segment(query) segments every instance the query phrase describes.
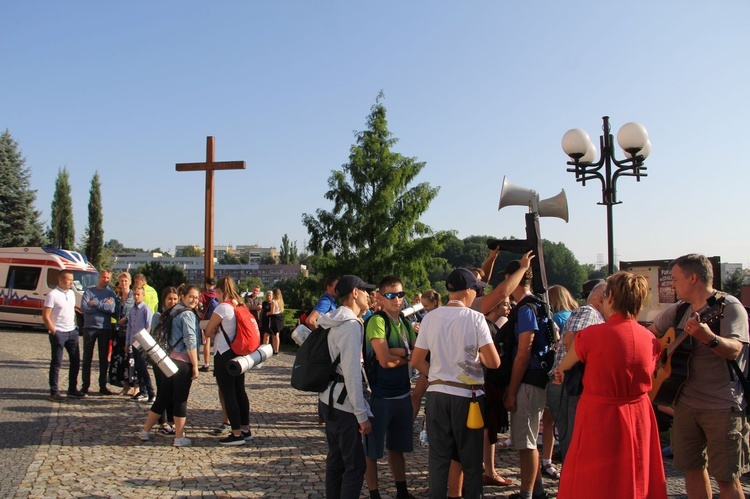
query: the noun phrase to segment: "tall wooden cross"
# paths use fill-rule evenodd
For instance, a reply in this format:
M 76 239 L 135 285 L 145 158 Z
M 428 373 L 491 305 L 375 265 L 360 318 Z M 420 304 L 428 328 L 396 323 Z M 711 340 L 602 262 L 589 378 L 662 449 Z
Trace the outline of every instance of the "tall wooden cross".
M 206 162 L 202 163 L 182 163 L 176 164 L 176 171 L 206 171 L 205 198 L 205 230 L 204 279 L 214 276 L 214 266 L 213 262 L 214 252 L 214 170 L 245 169 L 245 161 L 214 162 L 215 143 L 213 136 L 208 136 L 206 146 Z

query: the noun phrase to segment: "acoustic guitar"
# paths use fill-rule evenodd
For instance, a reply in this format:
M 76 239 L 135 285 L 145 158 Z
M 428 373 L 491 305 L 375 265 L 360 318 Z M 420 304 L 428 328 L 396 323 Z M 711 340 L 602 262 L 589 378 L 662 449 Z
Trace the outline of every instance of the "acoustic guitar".
M 673 406 L 688 376 L 688 364 L 692 349 L 692 343 L 685 340 L 691 337 L 682 329 L 670 328 L 660 339 L 662 351 L 657 361 L 649 397 L 654 404 L 666 406 Z M 724 297 L 717 298 L 713 296 L 707 300 L 707 304 L 699 312 L 699 322 L 710 324 L 723 317 Z

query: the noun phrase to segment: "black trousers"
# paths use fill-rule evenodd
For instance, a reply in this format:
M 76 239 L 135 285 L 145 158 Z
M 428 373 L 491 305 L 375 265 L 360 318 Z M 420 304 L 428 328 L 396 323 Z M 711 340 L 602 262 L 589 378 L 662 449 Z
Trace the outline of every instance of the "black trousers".
M 67 332 L 58 331 L 54 334 L 48 334 L 51 348 L 51 358 L 49 376 L 50 393 L 59 393 L 58 380 L 63 358 L 63 350 L 68 351 L 69 361 L 69 371 L 68 392 L 76 391 L 78 377 L 80 366 L 80 358 L 78 338 L 78 329 Z
M 162 414 L 170 404 L 173 409 L 173 417 L 186 417 L 187 402 L 192 382 L 192 368 L 191 364 L 178 360 L 173 360 L 178 369 L 177 373 L 168 378 L 164 378 L 161 383 L 155 400 L 150 409 L 153 413 Z
M 325 482 L 327 499 L 358 499 L 361 493 L 366 467 L 365 455 L 362 440 L 362 436 L 359 432 L 359 424 L 353 413 L 338 410 L 335 407 L 331 408 L 331 417 L 328 419 L 329 411 L 328 405 L 319 401 L 319 414 L 323 414 L 326 418 L 326 437 L 328 444 L 328 454 L 326 460 L 326 473 Z
M 98 344 L 99 373 L 98 381 L 100 390 L 106 388 L 109 362 L 108 358 L 109 352 L 109 344 L 111 337 L 111 330 L 107 329 L 89 328 L 83 328 L 83 348 L 82 373 L 82 389 L 85 393 L 90 388 L 91 372 L 91 366 L 93 358 L 94 348 Z
M 235 376 L 231 376 L 228 372 L 226 364 L 236 356 L 230 349 L 225 352 L 220 354 L 217 353 L 214 358 L 214 372 L 218 386 L 223 396 L 226 410 L 232 429 L 233 430 L 239 430 L 241 426 L 245 426 L 249 424 L 249 401 L 245 386 L 245 375 Z

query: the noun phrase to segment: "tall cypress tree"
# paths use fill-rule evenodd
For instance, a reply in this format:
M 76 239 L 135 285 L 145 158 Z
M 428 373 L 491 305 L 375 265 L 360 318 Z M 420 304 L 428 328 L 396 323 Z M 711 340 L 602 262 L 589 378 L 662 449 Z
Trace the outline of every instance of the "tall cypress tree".
M 6 129 L 0 136 L 0 246 L 4 247 L 23 246 L 39 246 L 44 245 L 43 226 L 39 219 L 41 213 L 34 209 L 36 198 L 36 190 L 30 189 L 30 169 L 25 167 L 25 162 L 17 143 Z
M 348 163 L 343 165 L 341 171 L 333 171 L 328 180 L 329 189 L 324 196 L 335 204 L 332 211 L 317 210 L 315 216 L 303 214 L 303 221 L 310 235 L 309 249 L 317 255 L 312 259 L 317 272 L 326 275 L 356 274 L 370 282 L 377 282 L 383 275 L 394 274 L 415 288 L 427 285 L 429 269 L 445 261 L 438 256 L 447 233 L 442 232 L 434 233 L 430 227 L 419 221 L 439 191 L 425 182 L 410 186 L 426 164 L 394 152 L 390 149 L 398 142 L 388 129 L 385 107 L 381 103 L 382 91 L 378 96 L 367 120 L 367 130 L 356 134 L 356 143 L 351 148 Z
M 69 180 L 69 174 L 65 166 L 58 173 L 55 184 L 55 190 L 51 207 L 51 216 L 48 236 L 51 246 L 64 249 L 75 249 L 75 240 L 70 181 Z
M 88 207 L 88 224 L 85 234 L 85 253 L 90 262 L 97 268 L 101 268 L 104 242 L 103 217 L 102 211 L 101 186 L 99 175 L 96 171 L 91 181 L 90 196 Z

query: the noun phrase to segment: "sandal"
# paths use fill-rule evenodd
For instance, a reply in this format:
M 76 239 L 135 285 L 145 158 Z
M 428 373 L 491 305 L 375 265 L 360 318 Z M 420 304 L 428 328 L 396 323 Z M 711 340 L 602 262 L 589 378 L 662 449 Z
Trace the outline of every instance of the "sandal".
M 558 470 L 550 463 L 551 464 L 543 465 L 541 469 L 542 473 L 542 474 L 550 478 L 559 480 L 560 478 L 560 474 Z
M 506 486 L 513 485 L 512 481 L 497 474 L 490 476 L 492 477 L 483 474 L 483 484 L 487 486 Z

